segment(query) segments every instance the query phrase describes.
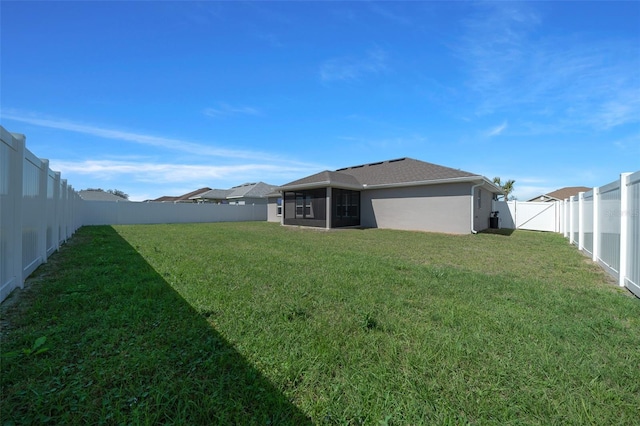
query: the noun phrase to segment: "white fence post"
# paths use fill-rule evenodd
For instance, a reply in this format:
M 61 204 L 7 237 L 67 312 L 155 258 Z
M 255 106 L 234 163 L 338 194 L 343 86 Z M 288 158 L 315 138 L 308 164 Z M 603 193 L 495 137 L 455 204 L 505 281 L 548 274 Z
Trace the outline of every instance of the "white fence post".
M 592 259 L 596 263 L 600 254 L 600 228 L 599 224 L 600 218 L 600 194 L 599 187 L 593 187 L 593 236 Z
M 574 231 L 575 227 L 574 220 L 574 202 L 575 196 L 571 196 L 569 199 L 569 242 L 572 243 L 574 242 Z
M 625 287 L 625 280 L 628 269 L 627 266 L 629 261 L 628 256 L 628 240 L 630 227 L 629 222 L 632 216 L 629 210 L 629 198 L 628 194 L 629 190 L 628 183 L 628 179 L 631 173 L 622 173 L 620 176 L 620 216 L 620 255 L 619 278 L 619 286 Z
M 14 198 L 13 202 L 14 206 L 14 216 L 15 224 L 13 228 L 13 238 L 12 238 L 14 253 L 14 271 L 19 288 L 24 288 L 23 247 L 23 239 L 22 235 L 23 231 L 22 217 L 23 193 L 23 173 L 24 167 L 26 136 L 19 134 L 12 134 L 16 143 L 16 157 L 13 159 L 14 167 L 12 167 L 13 174 L 10 178 L 10 183 L 14 188 Z
M 569 238 L 570 232 L 570 228 L 571 224 L 569 223 L 569 219 L 571 216 L 571 205 L 568 198 L 565 198 L 564 203 L 564 217 L 563 221 L 564 225 L 564 236 L 565 238 Z
M 60 218 L 61 202 L 60 200 L 61 196 L 60 192 L 61 184 L 61 172 L 54 172 L 53 197 L 53 215 L 52 236 L 53 248 L 58 252 L 60 245 Z
M 584 246 L 584 192 L 579 192 L 578 195 L 578 249 L 583 252 Z
M 66 243 L 67 239 L 67 219 L 68 201 L 67 197 L 68 193 L 67 188 L 67 180 L 62 178 L 61 183 L 61 213 L 59 218 L 60 228 L 61 228 L 60 235 L 62 243 Z
M 47 263 L 47 214 L 46 216 L 47 208 L 47 185 L 49 166 L 49 161 L 45 159 L 41 160 L 39 175 L 39 195 L 38 193 L 40 211 L 44 213 L 40 217 L 38 236 L 38 252 L 42 259 L 42 262 Z

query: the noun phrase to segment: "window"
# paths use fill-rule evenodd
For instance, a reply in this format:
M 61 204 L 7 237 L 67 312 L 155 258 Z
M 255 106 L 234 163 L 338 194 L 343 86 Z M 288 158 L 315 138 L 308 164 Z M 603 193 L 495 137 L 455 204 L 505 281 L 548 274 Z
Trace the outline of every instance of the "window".
M 303 218 L 304 216 L 304 197 L 301 195 L 297 194 L 296 196 L 295 211 L 295 217 L 298 218 Z
M 482 191 L 479 187 L 478 191 L 478 195 L 477 202 L 478 209 L 481 209 L 482 207 Z
M 306 195 L 305 200 L 305 217 L 309 218 L 313 218 L 312 209 L 312 204 L 311 197 L 310 195 Z
M 298 193 L 296 194 L 295 213 L 295 218 L 307 218 L 311 219 L 314 217 L 313 212 L 312 199 L 311 195 L 307 194 Z
M 282 216 L 282 202 L 283 200 L 280 196 L 277 200 L 276 205 L 276 215 L 278 216 Z
M 346 218 L 359 218 L 359 192 L 355 191 L 341 190 L 334 190 L 335 208 L 335 216 L 337 219 Z
M 326 226 L 326 196 L 327 192 L 326 188 L 319 188 L 317 189 L 295 191 L 288 191 L 283 194 L 282 207 L 282 211 L 283 223 L 289 225 L 315 226 L 320 227 Z

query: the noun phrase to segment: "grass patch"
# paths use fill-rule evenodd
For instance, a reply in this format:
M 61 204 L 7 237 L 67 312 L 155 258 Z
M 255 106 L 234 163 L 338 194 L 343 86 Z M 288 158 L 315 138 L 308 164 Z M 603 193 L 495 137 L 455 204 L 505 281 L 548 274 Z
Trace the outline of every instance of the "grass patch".
M 631 424 L 637 422 L 640 403 L 640 301 L 614 286 L 599 268 L 589 263 L 559 235 L 521 231 L 509 235 L 489 234 L 459 236 L 380 230 L 310 231 L 264 223 L 83 227 L 68 246 L 37 271 L 34 286 L 20 295 L 19 303 L 4 309 L 2 345 L 2 421 L 17 424 L 47 421 L 55 423 L 318 424 Z

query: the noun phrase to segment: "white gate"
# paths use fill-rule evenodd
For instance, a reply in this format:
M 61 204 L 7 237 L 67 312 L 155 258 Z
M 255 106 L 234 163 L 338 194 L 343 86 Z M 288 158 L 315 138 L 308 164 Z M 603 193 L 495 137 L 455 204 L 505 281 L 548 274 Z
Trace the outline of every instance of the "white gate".
M 501 228 L 532 230 L 554 232 L 560 232 L 561 216 L 561 208 L 557 202 L 527 202 L 511 201 L 507 202 L 501 201 L 494 201 L 493 210 L 498 212 L 499 223 Z

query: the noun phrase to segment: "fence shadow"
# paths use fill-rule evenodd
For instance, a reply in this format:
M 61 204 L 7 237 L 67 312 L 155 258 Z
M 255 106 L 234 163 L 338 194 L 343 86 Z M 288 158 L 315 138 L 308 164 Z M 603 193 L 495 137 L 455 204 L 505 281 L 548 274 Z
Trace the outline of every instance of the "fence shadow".
M 216 424 L 311 424 L 310 419 L 294 405 L 259 371 L 248 362 L 208 321 L 206 313 L 198 313 L 156 272 L 136 250 L 109 226 L 81 228 L 57 265 L 48 265 L 46 275 L 55 277 L 55 283 L 45 283 L 36 293 L 43 300 L 36 309 L 47 309 L 45 316 L 55 316 L 59 337 L 49 335 L 48 344 L 61 349 L 48 351 L 49 363 L 60 363 L 62 367 L 73 366 L 73 375 L 66 378 L 64 391 L 71 395 L 86 395 L 77 413 L 67 412 L 50 418 L 73 423 Z M 34 403 L 30 392 L 21 397 L 17 394 L 8 401 L 14 407 L 24 407 L 14 413 L 17 417 L 36 416 L 40 412 L 55 413 L 55 404 L 60 404 L 60 394 L 47 396 Z M 50 377 L 45 376 L 30 378 L 34 391 L 51 386 Z M 78 348 L 64 353 L 63 347 Z M 7 383 L 7 391 L 18 384 Z M 61 371 L 49 375 L 63 376 Z

